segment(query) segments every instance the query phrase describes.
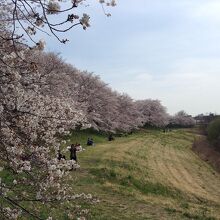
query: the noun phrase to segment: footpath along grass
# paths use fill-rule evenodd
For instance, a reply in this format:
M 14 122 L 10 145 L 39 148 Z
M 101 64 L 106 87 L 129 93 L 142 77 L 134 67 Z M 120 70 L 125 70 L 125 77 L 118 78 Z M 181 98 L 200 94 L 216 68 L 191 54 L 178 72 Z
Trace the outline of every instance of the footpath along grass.
M 199 219 L 203 220 L 212 219 L 220 219 L 220 175 L 211 168 L 208 164 L 203 161 L 195 154 L 191 150 L 194 134 L 186 130 L 174 130 L 168 133 L 164 133 L 156 130 L 143 130 L 143 131 L 124 137 L 117 138 L 112 142 L 108 142 L 106 137 L 92 133 L 81 132 L 80 134 L 71 137 L 71 142 L 76 142 L 85 143 L 88 136 L 93 137 L 96 142 L 96 147 L 87 147 L 85 151 L 78 154 L 79 162 L 81 167 L 79 171 L 72 173 L 72 179 L 74 192 L 83 192 L 90 193 L 99 198 L 100 202 L 92 205 L 85 204 L 84 206 L 90 210 L 89 219 L 159 219 Z

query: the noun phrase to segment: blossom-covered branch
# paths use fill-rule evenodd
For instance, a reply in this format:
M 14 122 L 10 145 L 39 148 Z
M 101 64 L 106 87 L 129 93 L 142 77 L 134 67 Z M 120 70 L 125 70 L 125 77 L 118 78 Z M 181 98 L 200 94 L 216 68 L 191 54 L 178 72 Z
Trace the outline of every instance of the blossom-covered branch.
M 76 26 L 80 25 L 83 29 L 87 29 L 90 25 L 90 16 L 85 13 L 78 13 L 78 7 L 82 8 L 88 6 L 87 0 L 25 0 L 3 0 L 0 4 L 0 9 L 1 14 L 8 14 L 0 17 L 0 22 L 6 22 L 10 24 L 10 28 L 11 34 L 6 39 L 4 36 L 0 36 L 6 40 L 18 41 L 16 40 L 21 39 L 29 39 L 34 45 L 30 47 L 42 46 L 42 41 L 37 39 L 37 33 L 41 32 L 45 34 L 54 36 L 58 41 L 65 44 L 68 40 L 59 35 L 61 33 L 66 32 Z M 115 0 L 105 1 L 103 0 L 98 2 L 104 7 L 113 6 L 117 5 L 116 4 Z

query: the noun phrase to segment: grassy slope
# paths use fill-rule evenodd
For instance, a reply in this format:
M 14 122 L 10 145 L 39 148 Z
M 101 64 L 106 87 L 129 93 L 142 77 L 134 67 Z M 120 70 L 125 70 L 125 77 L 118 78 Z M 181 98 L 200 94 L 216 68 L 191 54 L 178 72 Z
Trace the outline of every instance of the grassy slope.
M 191 151 L 191 147 L 193 139 L 193 134 L 183 130 L 176 130 L 169 133 L 163 133 L 159 131 L 143 131 L 126 137 L 118 138 L 113 142 L 107 142 L 105 138 L 92 134 L 97 143 L 95 147 L 90 147 L 78 155 L 81 168 L 72 174 L 75 192 L 84 192 L 91 193 L 100 198 L 100 203 L 89 206 L 90 212 L 89 219 L 195 219 L 220 219 L 220 175 Z M 82 132 L 70 140 L 75 142 L 77 136 L 78 142 L 85 143 L 88 134 Z
M 85 151 L 78 154 L 79 162 L 81 166 L 79 170 L 71 172 L 70 179 L 72 186 L 74 192 L 81 192 L 90 193 L 99 198 L 100 203 L 95 204 L 81 203 L 82 207 L 90 209 L 88 219 L 96 220 L 127 219 L 198 219 L 202 220 L 213 219 L 220 219 L 220 175 L 213 170 L 208 164 L 203 161 L 195 154 L 191 150 L 192 143 L 194 136 L 186 130 L 175 130 L 169 133 L 164 133 L 154 130 L 144 130 L 135 134 L 119 138 L 112 142 L 108 142 L 106 137 L 91 131 L 80 131 L 71 136 L 67 144 L 78 142 L 84 146 L 88 137 L 93 137 L 96 143 L 96 147 L 87 147 Z M 73 212 L 75 205 L 73 202 L 69 204 L 63 204 L 57 203 L 57 208 L 55 208 L 34 203 L 28 203 L 27 206 L 33 206 L 35 210 L 40 210 L 42 219 L 46 219 L 48 215 L 56 216 L 55 220 L 69 220 L 66 211 L 68 209 Z M 10 174 L 5 173 L 5 175 L 10 183 Z M 31 220 L 31 217 L 21 218 Z M 66 154 L 68 159 L 68 150 Z

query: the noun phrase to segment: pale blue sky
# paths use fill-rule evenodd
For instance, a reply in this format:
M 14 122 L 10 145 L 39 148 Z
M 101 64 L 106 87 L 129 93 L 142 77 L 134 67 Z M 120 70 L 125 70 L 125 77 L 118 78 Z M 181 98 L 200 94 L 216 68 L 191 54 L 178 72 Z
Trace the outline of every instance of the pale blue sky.
M 60 52 L 64 59 L 78 68 L 82 70 L 87 70 L 93 72 L 98 75 L 114 89 L 127 93 L 134 99 L 142 99 L 149 98 L 161 100 L 163 105 L 165 105 L 171 114 L 183 109 L 189 113 L 194 115 L 200 113 L 213 112 L 220 113 L 220 72 L 220 0 L 178 0 L 118 0 L 118 5 L 114 8 L 106 9 L 112 13 L 112 17 L 106 18 L 102 11 L 101 6 L 94 1 L 86 9 L 91 16 L 91 27 L 85 31 L 79 27 L 72 30 L 65 35 L 71 41 L 66 45 L 61 45 L 54 39 L 50 39 L 47 44 L 47 49 L 51 51 Z

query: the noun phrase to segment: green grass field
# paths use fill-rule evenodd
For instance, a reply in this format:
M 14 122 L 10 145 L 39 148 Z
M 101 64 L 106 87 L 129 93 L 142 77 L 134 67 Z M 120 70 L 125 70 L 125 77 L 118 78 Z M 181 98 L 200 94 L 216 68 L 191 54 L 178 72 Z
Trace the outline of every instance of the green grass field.
M 79 201 L 75 204 L 72 202 L 68 203 L 57 203 L 55 208 L 51 205 L 43 206 L 39 204 L 26 204 L 33 207 L 37 210 L 41 212 L 41 218 L 45 219 L 50 215 L 56 220 L 68 220 L 77 218 L 69 218 L 66 213 L 73 210 L 73 216 L 79 216 L 74 213 L 77 205 L 81 205 L 81 208 L 89 210 L 89 213 L 82 213 L 81 216 L 86 216 L 86 219 L 97 220 L 119 220 L 130 219 L 134 220 L 145 219 L 194 219 L 203 220 L 220 219 L 220 174 L 214 171 L 212 167 L 198 157 L 191 149 L 194 138 L 194 134 L 188 130 L 181 129 L 166 133 L 156 130 L 142 130 L 134 134 L 122 137 L 118 137 L 112 142 L 107 141 L 107 137 L 90 130 L 77 132 L 67 138 L 67 143 L 63 148 L 67 158 L 69 158 L 68 151 L 65 151 L 67 145 L 78 142 L 85 147 L 88 136 L 95 140 L 95 146 L 86 147 L 86 150 L 78 153 L 78 158 L 80 166 L 79 170 L 71 171 L 68 180 L 72 187 L 72 193 L 91 193 L 99 202 L 93 204 L 88 202 Z
M 190 149 L 195 135 L 187 130 L 177 130 L 167 133 L 155 130 L 145 130 L 125 137 L 117 138 L 112 142 L 108 142 L 105 137 L 99 136 L 92 134 L 95 141 L 97 142 L 95 147 L 87 147 L 85 151 L 78 154 L 79 162 L 81 167 L 79 171 L 72 173 L 72 183 L 75 192 L 83 192 L 90 193 L 99 198 L 100 202 L 92 205 L 85 205 L 90 211 L 88 215 L 88 219 L 191 219 L 220 219 L 220 175 L 211 168 L 208 164 L 203 161 Z M 81 132 L 81 134 L 72 137 L 71 141 L 76 142 L 75 137 L 78 137 L 77 142 L 85 143 L 89 134 Z

